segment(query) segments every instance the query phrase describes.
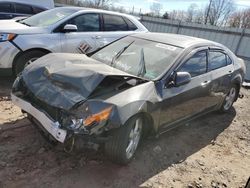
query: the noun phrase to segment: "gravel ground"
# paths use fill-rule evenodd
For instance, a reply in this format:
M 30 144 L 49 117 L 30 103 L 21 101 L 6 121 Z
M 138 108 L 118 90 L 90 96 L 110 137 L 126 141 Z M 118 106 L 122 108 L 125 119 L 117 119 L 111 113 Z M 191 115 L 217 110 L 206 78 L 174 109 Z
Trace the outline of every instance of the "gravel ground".
M 11 103 L 9 96 L 11 85 L 13 78 L 0 78 L 0 188 L 5 187 L 14 187 L 18 188 L 23 187 L 39 188 L 44 187 L 91 187 L 95 188 L 100 187 L 104 188 L 109 187 L 129 188 L 134 187 L 153 187 L 157 188 L 166 187 L 182 187 L 197 188 L 208 187 L 217 188 L 231 187 L 233 188 L 244 187 L 250 175 L 250 91 L 243 88 L 242 93 L 246 96 L 234 103 L 234 107 L 228 114 L 223 114 L 211 113 L 201 118 L 166 133 L 157 138 L 151 138 L 144 141 L 140 147 L 134 160 L 127 166 L 118 166 L 108 161 L 102 153 L 91 150 L 87 150 L 75 151 L 70 154 L 64 152 L 62 146 L 52 146 L 48 144 L 16 106 Z

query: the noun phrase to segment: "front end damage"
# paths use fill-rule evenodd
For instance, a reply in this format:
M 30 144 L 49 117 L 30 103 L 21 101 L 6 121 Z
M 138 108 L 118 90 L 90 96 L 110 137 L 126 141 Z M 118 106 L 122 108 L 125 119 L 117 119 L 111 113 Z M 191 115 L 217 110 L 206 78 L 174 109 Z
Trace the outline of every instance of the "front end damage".
M 93 69 L 84 67 L 84 71 L 79 71 L 79 67 L 91 59 L 84 56 L 84 63 L 78 60 L 75 65 L 71 57 L 65 58 L 64 63 L 58 64 L 58 61 L 43 66 L 41 62 L 48 62 L 55 61 L 56 58 L 51 56 L 39 59 L 34 65 L 28 66 L 24 71 L 21 76 L 18 77 L 14 83 L 12 91 L 12 99 L 14 103 L 27 113 L 30 120 L 37 125 L 37 126 L 49 140 L 56 141 L 69 145 L 71 150 L 74 143 L 78 141 L 82 143 L 88 143 L 101 144 L 109 139 L 111 129 L 119 127 L 122 123 L 119 116 L 118 110 L 116 105 L 109 102 L 105 102 L 104 98 L 107 98 L 127 89 L 144 82 L 143 80 L 118 72 L 105 70 L 94 71 Z M 93 68 L 105 66 L 99 64 Z

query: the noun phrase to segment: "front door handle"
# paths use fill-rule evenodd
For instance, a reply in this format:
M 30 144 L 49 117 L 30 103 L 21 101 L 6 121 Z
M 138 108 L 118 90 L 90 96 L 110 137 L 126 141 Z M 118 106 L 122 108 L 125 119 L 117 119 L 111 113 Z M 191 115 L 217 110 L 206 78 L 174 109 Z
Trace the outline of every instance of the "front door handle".
M 99 36 L 94 36 L 91 38 L 95 39 L 99 39 L 102 38 L 102 37 L 98 35 Z
M 229 70 L 231 71 L 228 71 L 228 76 L 232 76 L 231 75 L 233 71 Z
M 203 86 L 205 86 L 211 82 L 212 81 L 205 81 L 200 84 Z

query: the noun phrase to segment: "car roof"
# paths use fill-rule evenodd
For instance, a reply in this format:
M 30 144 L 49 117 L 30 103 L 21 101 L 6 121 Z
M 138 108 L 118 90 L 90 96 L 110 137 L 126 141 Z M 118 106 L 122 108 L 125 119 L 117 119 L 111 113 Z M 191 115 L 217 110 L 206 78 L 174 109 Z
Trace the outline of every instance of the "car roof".
M 149 33 L 141 33 L 133 35 L 131 36 L 135 37 L 153 41 L 157 42 L 171 45 L 176 46 L 182 48 L 188 48 L 194 46 L 210 45 L 215 46 L 222 48 L 223 48 L 223 45 L 220 44 L 215 42 L 199 38 L 183 35 L 178 34 L 162 33 L 153 33 L 147 32 Z
M 124 16 L 132 18 L 135 18 L 136 20 L 136 17 L 131 15 L 117 12 L 105 10 L 98 9 L 92 8 L 80 7 L 76 7 L 69 6 L 65 7 L 57 7 L 57 9 L 66 9 L 75 10 L 77 12 L 83 12 L 87 11 L 89 12 L 104 13 L 117 15 Z

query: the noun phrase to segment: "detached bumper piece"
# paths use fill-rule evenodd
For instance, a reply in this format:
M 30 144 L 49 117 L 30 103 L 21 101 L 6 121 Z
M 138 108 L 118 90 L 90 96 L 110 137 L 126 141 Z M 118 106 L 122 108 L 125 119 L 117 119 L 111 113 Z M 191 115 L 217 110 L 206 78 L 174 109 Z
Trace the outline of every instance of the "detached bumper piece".
M 16 95 L 11 94 L 11 97 L 14 104 L 20 107 L 20 108 L 28 113 L 34 117 L 56 140 L 62 143 L 64 143 L 67 135 L 67 131 L 63 129 L 60 128 L 60 126 L 59 122 L 55 122 L 49 118 L 46 114 L 36 108 L 31 104 L 20 98 L 15 96 Z

